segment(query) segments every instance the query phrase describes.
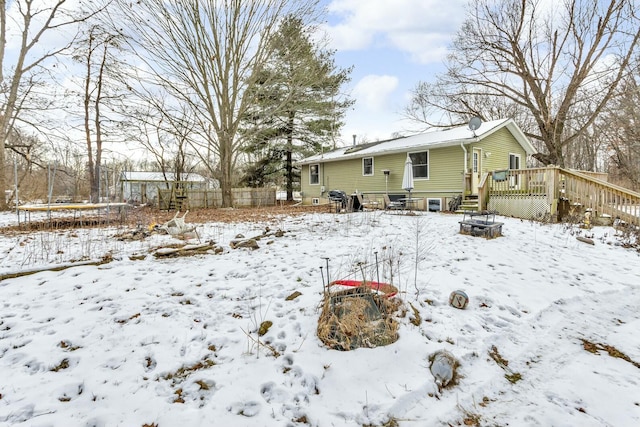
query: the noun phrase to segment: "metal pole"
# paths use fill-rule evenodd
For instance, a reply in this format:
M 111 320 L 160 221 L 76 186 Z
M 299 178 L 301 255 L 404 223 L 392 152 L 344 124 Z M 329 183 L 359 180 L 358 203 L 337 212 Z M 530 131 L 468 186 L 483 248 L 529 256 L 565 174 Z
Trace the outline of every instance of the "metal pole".
M 48 189 L 47 210 L 47 215 L 50 222 L 51 220 L 51 205 L 52 191 L 52 187 L 51 170 L 49 162 L 47 165 L 47 183 Z
M 327 290 L 329 287 L 330 283 L 329 266 L 329 258 L 327 257 L 325 257 L 326 262 L 327 280 Z
M 379 292 L 380 280 L 379 274 L 378 257 L 378 253 L 377 251 L 375 252 L 374 253 L 376 261 L 376 265 L 377 283 L 377 289 Z
M 105 182 L 106 186 L 105 191 L 105 196 L 107 200 L 107 204 L 109 201 L 109 191 L 110 193 L 109 184 L 109 180 L 108 169 L 105 165 L 104 169 L 105 175 Z
M 98 196 L 98 200 L 93 202 L 96 203 L 100 203 L 101 191 L 101 168 L 99 162 L 96 166 L 97 170 L 98 188 L 97 194 Z
M 15 182 L 14 180 L 15 188 L 15 202 L 16 212 L 18 220 L 18 225 L 20 225 L 20 221 L 18 205 L 19 201 L 18 177 L 17 170 L 17 158 L 14 158 L 14 176 Z

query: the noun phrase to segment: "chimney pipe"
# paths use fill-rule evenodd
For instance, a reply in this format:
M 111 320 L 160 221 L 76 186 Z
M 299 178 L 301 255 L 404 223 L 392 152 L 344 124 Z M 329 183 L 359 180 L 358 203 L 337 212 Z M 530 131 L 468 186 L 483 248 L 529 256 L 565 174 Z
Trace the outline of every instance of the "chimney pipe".
M 356 143 L 356 139 L 357 135 L 355 134 L 351 135 L 353 136 L 353 144 L 355 147 Z

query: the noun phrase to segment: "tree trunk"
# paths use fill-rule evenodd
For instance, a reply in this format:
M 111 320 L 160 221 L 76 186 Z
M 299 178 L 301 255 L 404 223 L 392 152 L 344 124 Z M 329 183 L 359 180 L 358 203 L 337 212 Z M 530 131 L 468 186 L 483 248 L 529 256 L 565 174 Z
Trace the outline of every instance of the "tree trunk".
M 222 195 L 222 207 L 224 208 L 233 207 L 232 184 L 233 170 L 233 160 L 232 162 L 233 155 L 231 147 L 232 142 L 226 132 L 221 132 L 220 141 L 220 184 Z
M 5 196 L 6 182 L 6 177 L 5 172 L 10 169 L 5 166 L 5 145 L 4 138 L 1 138 L 0 145 L 0 194 L 1 192 L 0 201 L 0 211 L 4 211 L 8 209 Z M 4 124 L 1 121 L 4 121 L 2 117 L 0 117 L 0 127 Z M 5 135 L 4 131 L 1 135 Z

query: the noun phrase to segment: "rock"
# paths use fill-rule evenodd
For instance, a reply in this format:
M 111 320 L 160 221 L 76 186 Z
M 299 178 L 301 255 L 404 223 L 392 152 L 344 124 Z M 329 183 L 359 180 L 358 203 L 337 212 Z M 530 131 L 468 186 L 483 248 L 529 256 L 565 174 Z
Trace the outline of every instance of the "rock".
M 456 376 L 456 371 L 459 364 L 457 360 L 452 354 L 445 350 L 439 350 L 429 356 L 431 374 L 434 376 L 435 382 L 439 390 L 450 384 Z
M 258 332 L 259 336 L 263 336 L 266 334 L 273 324 L 271 321 L 263 321 L 260 325 Z

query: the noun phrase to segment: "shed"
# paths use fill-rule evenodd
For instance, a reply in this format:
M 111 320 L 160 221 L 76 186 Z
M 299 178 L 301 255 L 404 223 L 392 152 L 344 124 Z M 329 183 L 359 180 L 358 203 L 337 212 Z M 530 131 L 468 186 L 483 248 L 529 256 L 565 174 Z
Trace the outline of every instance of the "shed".
M 203 190 L 215 188 L 217 181 L 195 173 L 181 174 L 179 181 L 173 172 L 160 172 L 126 171 L 121 174 L 120 184 L 123 201 L 136 204 L 139 203 L 149 203 L 154 204 L 158 202 L 158 189 L 178 189 L 182 190 L 199 189 Z

